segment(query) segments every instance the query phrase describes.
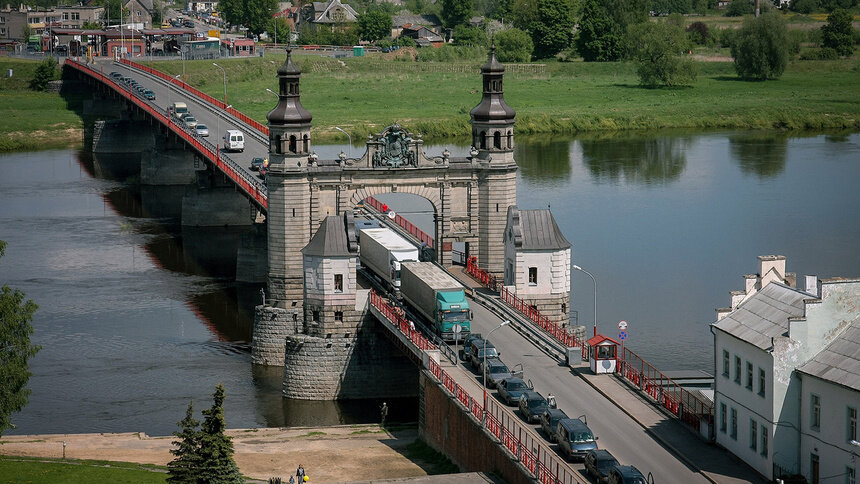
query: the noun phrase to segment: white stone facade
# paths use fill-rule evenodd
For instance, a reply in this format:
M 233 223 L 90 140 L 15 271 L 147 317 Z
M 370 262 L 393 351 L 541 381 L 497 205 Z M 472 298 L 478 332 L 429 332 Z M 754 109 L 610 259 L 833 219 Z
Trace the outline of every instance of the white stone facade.
M 813 460 L 818 460 L 817 478 L 824 482 L 857 482 L 857 473 L 860 468 L 860 447 L 852 445 L 849 441 L 858 439 L 858 412 L 860 412 L 860 392 L 810 375 L 802 374 L 802 384 L 803 394 L 800 398 L 801 446 L 799 454 L 801 474 L 807 477 L 809 482 L 814 482 Z M 819 404 L 817 426 L 813 409 L 814 396 Z M 852 428 L 851 413 L 853 413 L 853 434 L 849 433 Z M 849 476 L 853 471 L 854 481 L 849 480 Z M 840 476 L 837 478 L 823 479 L 830 476 Z

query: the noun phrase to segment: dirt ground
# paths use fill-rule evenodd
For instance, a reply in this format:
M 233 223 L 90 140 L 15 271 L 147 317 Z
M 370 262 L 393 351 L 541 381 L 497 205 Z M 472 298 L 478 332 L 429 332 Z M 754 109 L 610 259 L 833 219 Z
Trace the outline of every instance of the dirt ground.
M 233 439 L 236 461 L 243 475 L 265 481 L 272 477 L 282 477 L 286 483 L 300 463 L 313 483 L 323 483 L 377 480 L 424 476 L 428 473 L 418 464 L 409 460 L 404 454 L 406 446 L 417 439 L 417 428 L 389 431 L 383 430 L 377 425 L 354 425 L 317 428 L 259 429 L 231 430 L 227 432 Z M 63 458 L 63 441 L 67 458 L 107 460 L 165 465 L 173 458 L 169 452 L 174 436 L 152 437 L 142 433 L 114 433 L 110 434 L 69 434 L 6 436 L 0 439 L 0 455 Z

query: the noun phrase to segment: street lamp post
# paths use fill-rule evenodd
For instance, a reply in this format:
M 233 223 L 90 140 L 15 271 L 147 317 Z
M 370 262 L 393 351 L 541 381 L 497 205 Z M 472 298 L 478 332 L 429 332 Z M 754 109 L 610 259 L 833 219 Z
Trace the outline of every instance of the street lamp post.
M 217 63 L 213 62 L 212 65 L 216 67 L 222 71 L 223 77 L 224 100 L 225 107 L 227 104 L 227 99 L 226 78 L 226 72 L 223 67 L 219 66 Z
M 178 79 L 181 75 L 177 74 L 179 75 L 174 76 L 169 82 L 168 89 L 168 126 L 171 122 L 171 119 L 173 115 L 173 113 L 171 113 L 171 96 L 173 84 L 172 80 L 174 79 Z
M 593 336 L 597 336 L 597 291 L 596 280 L 592 274 L 588 271 L 584 270 L 584 269 L 577 265 L 573 265 L 572 268 L 579 271 L 586 273 L 592 279 L 594 287 L 594 332 Z
M 351 154 L 352 140 L 350 134 L 341 128 L 337 126 L 333 127 L 339 131 L 343 133 L 348 137 L 349 143 L 348 152 L 349 150 L 349 157 L 352 158 Z
M 495 331 L 500 328 L 507 325 L 512 321 L 506 320 L 500 324 L 489 332 L 486 337 L 483 341 L 483 363 L 482 367 L 483 379 L 483 424 L 486 425 L 487 390 L 486 379 L 487 372 L 486 363 L 486 345 L 490 335 Z
M 276 96 L 277 97 L 279 97 L 279 94 L 268 88 L 265 88 L 266 91 Z
M 185 57 L 184 51 L 182 50 L 177 46 L 172 46 L 172 47 L 176 52 L 180 53 L 182 60 L 182 66 L 183 72 L 182 74 L 183 82 L 186 82 L 187 80 L 186 76 Z

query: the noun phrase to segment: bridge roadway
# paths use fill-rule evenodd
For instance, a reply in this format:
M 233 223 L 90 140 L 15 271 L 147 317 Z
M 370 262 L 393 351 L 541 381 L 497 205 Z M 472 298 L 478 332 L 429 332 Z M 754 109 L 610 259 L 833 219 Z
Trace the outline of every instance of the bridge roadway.
M 251 159 L 255 157 L 267 158 L 268 154 L 268 140 L 267 136 L 226 111 L 215 106 L 176 85 L 171 85 L 167 80 L 115 61 L 101 61 L 91 65 L 93 69 L 105 76 L 109 76 L 110 72 L 117 72 L 138 82 L 155 93 L 157 99 L 149 101 L 134 93 L 123 83 L 114 81 L 108 77 L 107 83 L 118 92 L 122 91 L 124 96 L 131 97 L 156 109 L 166 116 L 168 106 L 175 102 L 183 102 L 187 104 L 189 111 L 201 124 L 206 124 L 211 134 L 207 137 L 200 137 L 180 123 L 175 118 L 170 120 L 170 130 L 179 133 L 184 133 L 199 141 L 213 145 L 212 150 L 222 145 L 224 133 L 229 129 L 237 129 L 245 134 L 245 151 L 225 153 L 221 148 L 221 158 L 234 161 L 239 177 L 254 185 L 258 191 L 257 203 L 265 213 L 267 199 L 265 185 L 257 172 L 250 170 Z M 233 178 L 232 174 L 222 170 L 227 175 Z M 241 182 L 236 184 L 244 189 Z M 213 76 L 217 73 L 213 66 Z M 217 79 L 221 82 L 219 71 Z M 277 103 L 273 100 L 272 106 Z

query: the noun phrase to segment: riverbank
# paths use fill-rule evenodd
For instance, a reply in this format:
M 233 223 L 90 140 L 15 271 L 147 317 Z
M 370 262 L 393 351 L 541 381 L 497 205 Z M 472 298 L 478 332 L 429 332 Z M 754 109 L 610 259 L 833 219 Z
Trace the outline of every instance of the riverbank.
M 226 431 L 233 439 L 236 461 L 242 474 L 253 479 L 265 481 L 270 477 L 281 476 L 285 483 L 301 463 L 315 483 L 359 481 L 413 477 L 457 471 L 446 464 L 436 461 L 420 442 L 416 446 L 417 428 L 413 425 L 382 430 L 378 425 L 352 425 L 317 428 L 236 429 Z M 66 460 L 91 459 L 102 461 L 116 461 L 164 467 L 173 457 L 169 452 L 173 436 L 154 437 L 139 433 L 77 434 L 6 436 L 0 439 L 0 454 L 11 457 L 63 458 L 64 446 Z

